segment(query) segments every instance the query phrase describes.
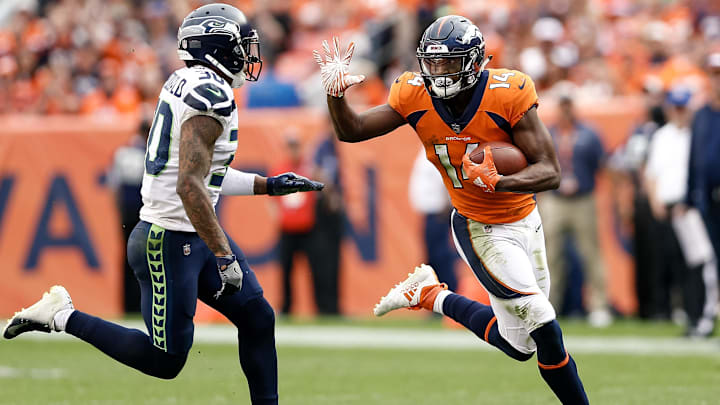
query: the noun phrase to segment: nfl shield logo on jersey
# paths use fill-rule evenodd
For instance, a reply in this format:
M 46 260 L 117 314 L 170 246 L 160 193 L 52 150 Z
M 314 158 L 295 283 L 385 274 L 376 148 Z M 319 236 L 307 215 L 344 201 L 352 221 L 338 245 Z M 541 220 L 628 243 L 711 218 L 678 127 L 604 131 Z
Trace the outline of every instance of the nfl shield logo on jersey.
M 187 243 L 183 245 L 183 253 L 185 256 L 189 256 L 191 252 L 191 245 L 188 243 Z

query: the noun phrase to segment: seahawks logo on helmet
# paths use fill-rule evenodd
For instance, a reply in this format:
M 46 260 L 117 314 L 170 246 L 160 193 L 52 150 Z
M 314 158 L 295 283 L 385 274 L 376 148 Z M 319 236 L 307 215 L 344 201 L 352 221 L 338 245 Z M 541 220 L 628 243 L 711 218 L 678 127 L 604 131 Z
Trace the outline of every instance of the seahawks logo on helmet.
M 208 19 L 204 21 L 200 25 L 205 28 L 205 33 L 228 33 L 232 35 L 236 35 L 239 33 L 238 28 L 236 24 L 232 22 L 227 20 L 223 21 L 216 19 Z

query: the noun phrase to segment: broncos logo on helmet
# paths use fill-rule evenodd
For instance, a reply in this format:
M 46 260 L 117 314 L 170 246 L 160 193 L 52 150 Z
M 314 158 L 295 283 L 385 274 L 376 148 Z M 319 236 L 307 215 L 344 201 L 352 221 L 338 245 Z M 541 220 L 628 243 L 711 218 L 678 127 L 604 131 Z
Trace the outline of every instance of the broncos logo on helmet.
M 203 6 L 191 12 L 183 21 L 178 31 L 178 55 L 181 60 L 197 62 L 215 67 L 231 80 L 230 86 L 235 88 L 239 87 L 246 81 L 257 81 L 262 67 L 262 62 L 260 58 L 259 39 L 256 30 L 251 27 L 243 13 L 235 7 L 225 4 L 217 3 Z
M 477 83 L 477 79 L 490 59 L 485 57 L 485 41 L 479 29 L 465 17 L 454 15 L 450 15 L 436 19 L 424 32 L 417 50 L 417 55 L 423 80 L 428 93 L 433 97 L 442 98 L 452 98 L 460 92 L 473 86 Z
M 475 24 L 471 24 L 463 35 L 459 40 L 460 43 L 465 44 L 471 44 L 474 39 L 479 38 L 481 42 L 483 40 L 482 34 Z

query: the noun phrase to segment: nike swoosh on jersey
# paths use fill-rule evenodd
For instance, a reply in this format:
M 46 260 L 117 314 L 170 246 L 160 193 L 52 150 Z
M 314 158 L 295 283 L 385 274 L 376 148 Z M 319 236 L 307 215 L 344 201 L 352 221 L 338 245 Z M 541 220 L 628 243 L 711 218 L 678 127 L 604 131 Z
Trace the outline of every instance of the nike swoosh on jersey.
M 526 78 L 524 78 L 522 83 L 521 86 L 520 84 L 518 88 L 521 90 L 525 87 L 526 82 Z
M 206 90 L 212 93 L 218 97 L 223 97 L 223 95 L 222 93 L 215 90 L 209 87 L 207 87 Z

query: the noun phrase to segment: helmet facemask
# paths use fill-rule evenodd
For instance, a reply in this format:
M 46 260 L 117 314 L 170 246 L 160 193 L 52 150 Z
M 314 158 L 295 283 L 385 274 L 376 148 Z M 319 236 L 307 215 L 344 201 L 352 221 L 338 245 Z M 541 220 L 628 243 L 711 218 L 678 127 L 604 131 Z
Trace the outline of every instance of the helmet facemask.
M 484 55 L 484 48 L 476 47 L 458 52 L 448 51 L 446 46 L 441 44 L 429 44 L 424 51 L 418 48 L 417 53 L 421 76 L 430 95 L 437 98 L 448 99 L 475 85 L 486 63 L 483 59 Z
M 231 87 L 236 88 L 241 87 L 245 81 L 257 81 L 262 68 L 262 61 L 260 57 L 259 40 L 256 30 L 251 30 L 249 36 L 242 38 L 239 33 L 231 38 L 235 45 L 232 50 L 230 60 L 219 60 L 209 54 L 205 54 L 205 59 L 211 64 L 216 67 L 228 77 L 232 78 Z
M 235 47 L 233 53 L 243 61 L 244 65 L 242 70 L 245 75 L 247 81 L 257 81 L 262 69 L 262 61 L 260 57 L 260 49 L 259 38 L 256 30 L 250 30 L 250 35 L 241 39 L 239 45 Z

